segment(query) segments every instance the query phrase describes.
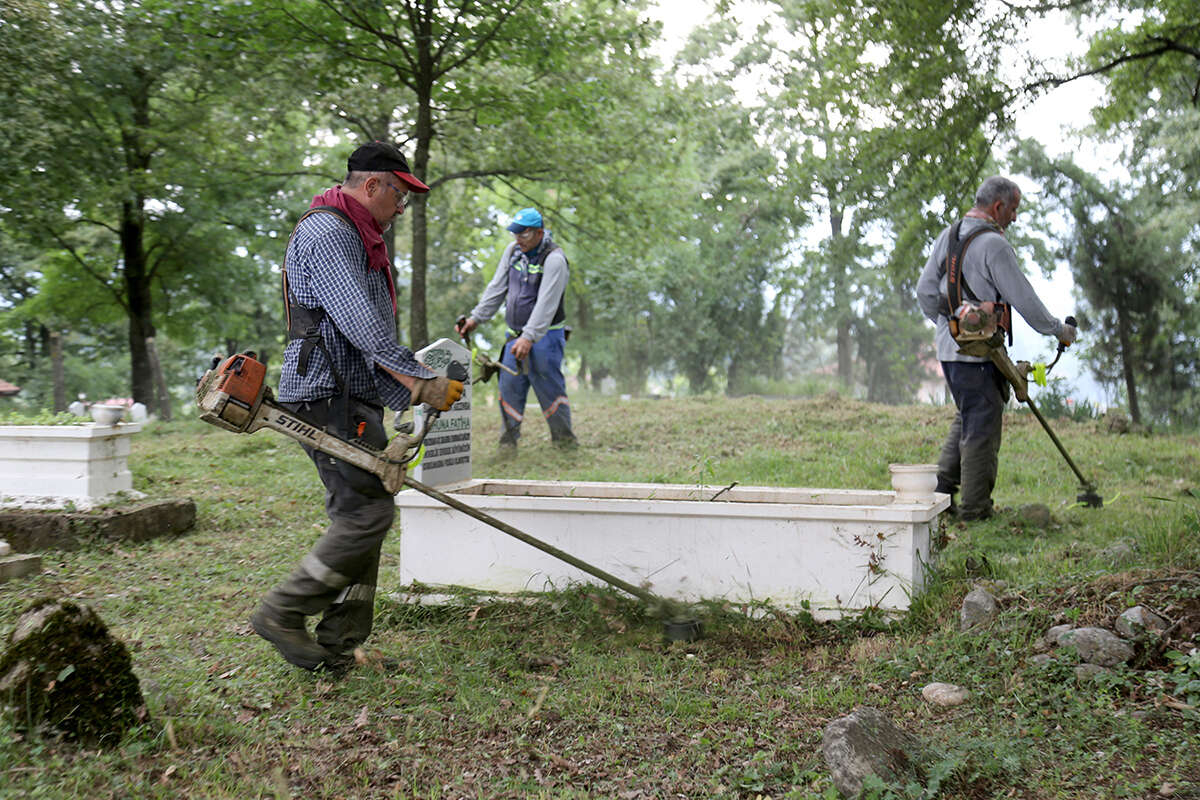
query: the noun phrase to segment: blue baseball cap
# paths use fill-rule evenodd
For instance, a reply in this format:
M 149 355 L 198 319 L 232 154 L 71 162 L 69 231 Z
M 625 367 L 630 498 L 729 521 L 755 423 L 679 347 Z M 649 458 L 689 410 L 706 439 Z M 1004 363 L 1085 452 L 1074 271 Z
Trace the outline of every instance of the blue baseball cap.
M 507 230 L 514 233 L 519 233 L 528 228 L 539 228 L 543 227 L 543 220 L 541 214 L 533 207 L 521 209 L 513 217 L 511 223 L 507 226 Z

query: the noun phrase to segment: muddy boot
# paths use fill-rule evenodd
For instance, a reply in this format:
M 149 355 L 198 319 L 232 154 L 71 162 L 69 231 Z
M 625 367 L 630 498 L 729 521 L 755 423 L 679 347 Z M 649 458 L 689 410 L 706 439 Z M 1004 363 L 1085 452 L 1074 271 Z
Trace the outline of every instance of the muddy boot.
M 329 653 L 315 641 L 305 628 L 303 615 L 298 612 L 287 612 L 279 610 L 263 602 L 251 617 L 250 623 L 255 632 L 274 646 L 286 661 L 298 667 L 312 671 L 323 665 Z

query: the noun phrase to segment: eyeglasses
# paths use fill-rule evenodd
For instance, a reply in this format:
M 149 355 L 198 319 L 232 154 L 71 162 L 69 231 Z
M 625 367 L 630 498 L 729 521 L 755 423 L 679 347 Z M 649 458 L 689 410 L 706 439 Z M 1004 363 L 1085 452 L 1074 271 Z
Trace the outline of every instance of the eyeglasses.
M 529 227 L 519 232 L 515 232 L 514 235 L 517 239 L 527 239 L 532 237 L 536 233 L 537 229 Z
M 397 205 L 407 209 L 412 199 L 412 193 L 407 190 L 403 190 L 391 183 L 385 181 L 386 185 L 392 189 L 395 194 Z

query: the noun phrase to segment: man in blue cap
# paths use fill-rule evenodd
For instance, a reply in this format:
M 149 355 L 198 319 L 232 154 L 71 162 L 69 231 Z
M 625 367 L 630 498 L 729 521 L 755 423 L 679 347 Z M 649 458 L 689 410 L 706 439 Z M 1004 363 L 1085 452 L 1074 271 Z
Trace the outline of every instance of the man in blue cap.
M 544 228 L 542 215 L 534 208 L 524 208 L 516 213 L 507 228 L 515 236 L 501 257 L 495 274 L 477 305 L 455 329 L 463 336 L 490 319 L 503 302 L 508 332 L 500 361 L 518 374 L 499 373 L 501 415 L 504 428 L 500 441 L 501 447 L 515 449 L 520 433 L 528 390 L 532 386 L 548 424 L 554 445 L 570 448 L 576 445 L 562 367 L 565 339 L 564 296 L 569 277 L 568 263 L 562 249 Z

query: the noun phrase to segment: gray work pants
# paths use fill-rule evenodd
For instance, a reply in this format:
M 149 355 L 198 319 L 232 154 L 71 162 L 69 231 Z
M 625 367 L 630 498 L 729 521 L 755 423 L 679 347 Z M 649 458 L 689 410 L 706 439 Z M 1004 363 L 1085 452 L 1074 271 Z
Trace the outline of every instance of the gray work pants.
M 386 491 L 377 476 L 305 446 L 325 487 L 325 506 L 330 525 L 289 577 L 266 596 L 263 603 L 279 612 L 307 616 L 322 614 L 314 632 L 317 642 L 335 656 L 348 652 L 367 639 L 372 629 L 375 591 L 382 544 L 392 524 L 395 511 L 394 496 Z M 374 448 L 383 448 L 387 439 L 382 422 L 382 408 L 352 400 L 348 430 L 356 432 L 359 423 L 366 423 L 360 440 Z M 328 401 L 284 405 L 318 427 L 325 427 L 331 415 Z
M 958 410 L 941 451 L 938 463 L 938 491 L 953 493 L 961 487 L 960 514 L 965 520 L 989 517 L 993 512 L 992 493 L 997 477 L 1002 433 L 1002 415 L 1007 396 L 1007 383 L 993 363 L 942 362 L 943 371 Z

